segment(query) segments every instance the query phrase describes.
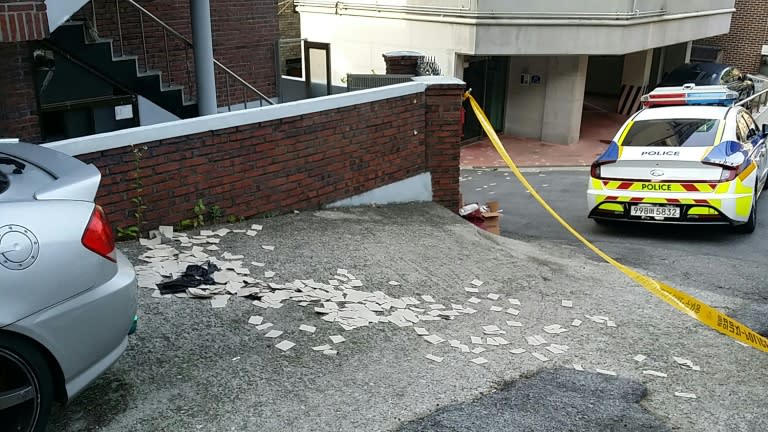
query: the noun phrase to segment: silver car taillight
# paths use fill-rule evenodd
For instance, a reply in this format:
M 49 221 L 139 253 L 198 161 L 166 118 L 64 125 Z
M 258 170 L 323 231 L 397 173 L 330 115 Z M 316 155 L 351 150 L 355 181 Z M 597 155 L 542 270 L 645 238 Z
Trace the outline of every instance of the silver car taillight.
M 110 225 L 102 208 L 97 205 L 93 211 L 89 222 L 82 237 L 82 243 L 86 248 L 103 257 L 116 263 L 115 242 L 114 234 Z

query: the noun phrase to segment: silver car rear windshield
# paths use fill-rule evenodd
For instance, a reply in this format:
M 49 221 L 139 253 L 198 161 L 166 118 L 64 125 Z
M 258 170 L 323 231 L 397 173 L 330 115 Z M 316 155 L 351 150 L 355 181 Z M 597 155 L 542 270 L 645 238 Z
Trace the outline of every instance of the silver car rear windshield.
M 622 143 L 623 146 L 664 147 L 706 147 L 714 145 L 720 120 L 714 119 L 658 119 L 656 120 L 648 120 L 636 121 L 630 128 Z

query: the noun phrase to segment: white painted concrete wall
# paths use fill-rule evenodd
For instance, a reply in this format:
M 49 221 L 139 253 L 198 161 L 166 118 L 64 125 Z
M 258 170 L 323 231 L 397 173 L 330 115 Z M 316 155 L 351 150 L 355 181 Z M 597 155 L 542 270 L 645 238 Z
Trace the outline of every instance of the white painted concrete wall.
M 510 71 L 505 119 L 505 133 L 560 144 L 572 144 L 579 140 L 588 56 L 530 56 L 528 57 L 511 57 L 510 62 Z M 539 75 L 543 79 L 540 85 L 521 83 L 521 74 Z
M 456 76 L 461 66 L 455 61 L 459 55 L 620 55 L 652 48 L 677 44 L 729 32 L 731 11 L 709 9 L 701 15 L 668 15 L 628 20 L 605 19 L 577 20 L 517 19 L 487 20 L 480 25 L 473 19 L 448 20 L 437 16 L 424 17 L 406 13 L 390 16 L 365 16 L 346 11 L 340 14 L 330 13 L 331 9 L 300 7 L 302 37 L 312 41 L 331 43 L 333 84 L 339 85 L 345 73 L 384 73 L 385 66 L 382 54 L 390 51 L 413 50 L 434 57 L 444 72 Z M 731 4 L 733 0 L 702 0 L 702 4 L 708 4 L 712 7 Z M 664 3 L 684 10 L 683 2 L 669 0 Z M 547 3 L 525 1 L 532 8 L 544 8 L 539 5 Z M 626 10 L 631 9 L 632 0 L 625 0 Z M 582 4 L 583 2 L 563 2 L 558 0 L 558 4 Z M 485 0 L 472 0 L 483 7 Z M 605 0 L 586 3 L 596 6 Z M 689 9 L 699 9 L 704 7 L 688 5 Z M 652 0 L 638 0 L 639 5 Z
M 52 32 L 68 19 L 84 5 L 90 0 L 47 0 L 46 2 L 47 15 L 49 23 L 49 30 Z
M 331 42 L 332 84 L 337 85 L 344 85 L 341 80 L 348 73 L 373 73 L 384 74 L 386 69 L 383 54 L 390 51 L 413 50 L 435 58 L 442 70 L 449 74 L 455 69 L 455 53 L 472 52 L 474 44 L 473 27 L 465 25 L 391 20 L 362 17 L 319 14 L 302 14 L 301 21 L 302 37 L 310 41 Z
M 143 97 L 139 96 L 138 99 L 139 114 L 140 126 L 146 126 L 180 120 L 180 118 Z
M 377 205 L 414 202 L 428 202 L 432 201 L 433 195 L 431 174 L 428 172 L 413 177 L 370 190 L 364 193 L 329 204 L 325 207 L 332 208 L 359 206 L 376 204 Z

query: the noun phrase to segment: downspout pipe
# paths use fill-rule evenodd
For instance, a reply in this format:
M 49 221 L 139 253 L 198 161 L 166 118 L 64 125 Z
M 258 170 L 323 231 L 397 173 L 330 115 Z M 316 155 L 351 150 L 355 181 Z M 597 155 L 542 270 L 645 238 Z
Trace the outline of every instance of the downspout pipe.
M 218 112 L 212 38 L 210 10 L 210 0 L 190 0 L 191 4 L 192 27 L 193 39 L 195 70 L 197 82 L 197 94 L 198 114 L 202 116 L 214 114 Z

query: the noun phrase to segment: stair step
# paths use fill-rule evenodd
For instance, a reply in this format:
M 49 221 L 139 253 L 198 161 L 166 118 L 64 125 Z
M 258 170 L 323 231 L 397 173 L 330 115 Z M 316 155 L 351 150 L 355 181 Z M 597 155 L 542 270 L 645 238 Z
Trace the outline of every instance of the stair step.
M 183 91 L 184 87 L 180 85 L 174 84 L 164 84 L 162 85 L 161 86 L 161 91 L 170 91 L 179 90 Z
M 121 56 L 113 57 L 112 60 L 116 62 L 121 61 L 138 60 L 138 56 L 134 55 L 125 55 Z
M 154 76 L 159 76 L 163 75 L 161 70 L 157 70 L 151 69 L 153 70 L 149 70 L 141 72 L 137 72 L 137 77 Z

